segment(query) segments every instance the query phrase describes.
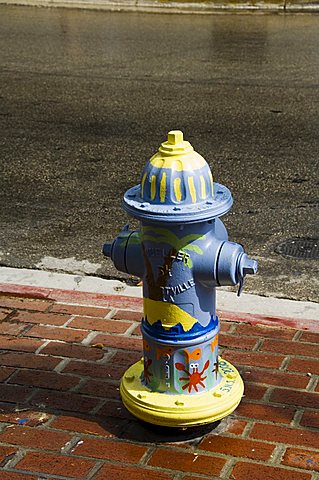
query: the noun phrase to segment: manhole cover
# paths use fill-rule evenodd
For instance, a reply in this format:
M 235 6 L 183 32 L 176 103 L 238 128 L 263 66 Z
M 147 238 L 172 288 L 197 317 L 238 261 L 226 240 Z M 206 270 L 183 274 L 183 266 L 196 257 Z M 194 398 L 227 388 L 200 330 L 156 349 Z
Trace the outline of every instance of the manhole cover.
M 281 243 L 275 248 L 275 252 L 276 252 L 284 256 L 303 259 L 319 259 L 319 239 L 311 238 L 291 238 Z

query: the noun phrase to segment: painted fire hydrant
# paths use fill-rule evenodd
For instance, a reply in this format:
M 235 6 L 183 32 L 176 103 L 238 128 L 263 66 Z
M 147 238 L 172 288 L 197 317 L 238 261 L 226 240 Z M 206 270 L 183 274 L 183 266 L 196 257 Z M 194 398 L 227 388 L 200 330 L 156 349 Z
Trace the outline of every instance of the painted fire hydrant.
M 245 275 L 257 272 L 257 262 L 248 258 L 241 245 L 229 241 L 226 229 L 219 218 L 232 207 L 232 195 L 225 186 L 214 182 L 210 168 L 202 156 L 195 152 L 189 142 L 183 140 L 182 131 L 170 131 L 166 142 L 162 143 L 158 151 L 147 164 L 142 174 L 141 183 L 129 189 L 124 196 L 123 207 L 127 213 L 140 221 L 140 230 L 132 231 L 126 226 L 111 244 L 104 244 L 103 253 L 112 259 L 116 269 L 143 278 L 144 314 L 141 327 L 144 354 L 143 359 L 130 367 L 122 378 L 120 390 L 124 405 L 135 416 L 147 422 L 163 426 L 180 427 L 192 426 L 214 422 L 230 414 L 238 406 L 243 394 L 243 382 L 236 368 L 218 356 L 219 321 L 216 312 L 216 286 L 239 285 L 239 294 L 242 289 Z

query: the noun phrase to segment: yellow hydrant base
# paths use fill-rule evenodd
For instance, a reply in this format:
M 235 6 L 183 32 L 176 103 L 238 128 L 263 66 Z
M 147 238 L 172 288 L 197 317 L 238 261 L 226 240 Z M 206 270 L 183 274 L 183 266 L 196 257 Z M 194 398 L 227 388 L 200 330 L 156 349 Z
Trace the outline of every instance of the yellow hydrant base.
M 135 416 L 143 421 L 158 425 L 172 427 L 181 427 L 194 426 L 212 423 L 225 417 L 235 410 L 242 398 L 244 389 L 244 384 L 236 368 L 225 360 L 219 358 L 219 371 L 222 377 L 221 382 L 214 388 L 207 392 L 195 395 L 177 394 L 176 395 L 154 392 L 150 391 L 147 387 L 142 384 L 140 379 L 143 371 L 143 359 L 130 367 L 125 373 L 122 379 L 120 390 L 122 400 L 126 408 Z

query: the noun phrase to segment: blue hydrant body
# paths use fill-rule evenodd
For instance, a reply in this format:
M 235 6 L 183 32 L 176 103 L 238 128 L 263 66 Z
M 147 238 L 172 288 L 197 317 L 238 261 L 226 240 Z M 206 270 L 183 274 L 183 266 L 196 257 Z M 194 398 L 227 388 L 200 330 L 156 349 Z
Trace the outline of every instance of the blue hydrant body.
M 131 215 L 140 220 L 141 230 L 131 231 L 126 227 L 111 244 L 104 244 L 104 254 L 112 259 L 116 269 L 143 278 L 144 315 L 141 328 L 143 339 L 144 360 L 132 366 L 124 375 L 121 385 L 121 393 L 124 404 L 135 416 L 152 423 L 170 426 L 188 426 L 212 422 L 230 413 L 238 405 L 243 393 L 243 383 L 236 369 L 228 362 L 219 358 L 218 353 L 219 322 L 216 313 L 216 287 L 226 285 L 239 285 L 239 293 L 242 288 L 245 274 L 257 272 L 257 262 L 248 258 L 241 245 L 228 241 L 227 231 L 219 217 L 231 209 L 232 197 L 227 187 L 214 183 L 208 163 L 183 139 L 182 131 L 173 131 L 145 167 L 140 184 L 128 190 L 124 196 L 123 208 Z

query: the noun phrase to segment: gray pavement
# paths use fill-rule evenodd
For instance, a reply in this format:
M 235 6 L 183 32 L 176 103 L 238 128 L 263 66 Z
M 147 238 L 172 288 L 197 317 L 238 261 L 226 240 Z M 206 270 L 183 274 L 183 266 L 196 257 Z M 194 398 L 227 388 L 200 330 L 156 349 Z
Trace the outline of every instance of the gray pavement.
M 0 263 L 6 266 L 51 269 L 73 273 L 84 272 L 106 277 L 123 278 L 100 254 L 101 244 L 115 235 L 128 218 L 121 209 L 121 197 L 126 189 L 139 181 L 142 167 L 171 129 L 182 129 L 187 139 L 209 162 L 216 181 L 227 185 L 233 193 L 234 207 L 224 219 L 231 238 L 244 244 L 249 254 L 259 260 L 260 274 L 247 281 L 246 292 L 318 301 L 319 261 L 284 258 L 273 251 L 278 243 L 292 237 L 318 237 L 319 69 L 319 16 L 224 15 L 205 16 L 94 12 L 74 10 L 9 7 L 0 5 L 1 106 L 0 199 L 1 204 Z

